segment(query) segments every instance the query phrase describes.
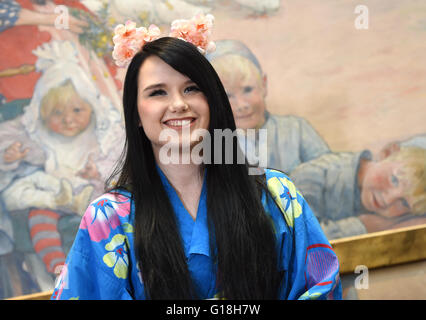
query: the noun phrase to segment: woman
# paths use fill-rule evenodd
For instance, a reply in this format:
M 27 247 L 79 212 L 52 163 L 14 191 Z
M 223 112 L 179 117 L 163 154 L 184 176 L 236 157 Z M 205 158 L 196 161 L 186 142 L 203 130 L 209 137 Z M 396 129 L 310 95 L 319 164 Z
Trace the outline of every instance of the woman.
M 126 74 L 123 99 L 127 139 L 122 165 L 116 170 L 118 177 L 115 189 L 95 200 L 85 213 L 77 236 L 52 297 L 58 299 L 206 299 L 210 298 L 247 299 L 341 298 L 337 259 L 308 206 L 285 175 L 278 171 L 266 170 L 264 175 L 249 176 L 247 164 L 227 164 L 223 161 L 200 164 L 164 164 L 159 153 L 166 143 L 159 138 L 163 129 L 173 129 L 178 133 L 179 141 L 168 141 L 179 145 L 181 152 L 188 136 L 183 134 L 184 130 L 207 129 L 212 137 L 215 129 L 236 129 L 230 105 L 223 87 L 215 71 L 203 55 L 190 43 L 171 37 L 163 37 L 148 43 L 133 57 Z M 241 153 L 236 137 L 232 143 L 233 160 Z M 189 145 L 191 150 L 198 144 L 198 140 L 190 140 Z M 217 159 L 216 149 L 212 148 L 212 159 Z

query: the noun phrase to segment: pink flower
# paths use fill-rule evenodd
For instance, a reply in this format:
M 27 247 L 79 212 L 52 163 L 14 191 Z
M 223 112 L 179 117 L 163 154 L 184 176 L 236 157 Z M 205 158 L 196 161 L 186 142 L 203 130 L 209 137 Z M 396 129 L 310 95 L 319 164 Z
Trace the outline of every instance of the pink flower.
M 112 229 L 114 229 L 121 224 L 119 217 L 124 217 L 130 214 L 130 199 L 120 194 L 110 193 L 98 198 L 88 207 L 83 217 L 80 225 L 80 229 L 87 229 L 91 240 L 97 242 L 103 239 L 107 239 Z
M 147 29 L 144 27 L 136 28 L 136 23 L 132 21 L 128 20 L 125 25 L 120 24 L 116 26 L 114 30 L 115 34 L 113 38 L 114 48 L 112 56 L 115 61 L 116 65 L 123 67 L 129 64 L 132 59 L 137 52 L 141 50 L 145 43 L 152 41 L 159 38 L 160 34 L 160 30 L 156 25 L 152 25 Z
M 144 27 L 136 28 L 136 23 L 129 20 L 124 25 L 120 24 L 115 27 L 113 40 L 114 44 L 114 48 L 112 56 L 118 66 L 123 67 L 127 66 L 137 52 L 141 50 L 146 43 L 153 41 L 159 38 L 161 33 L 160 29 L 155 25 L 150 25 L 148 29 Z M 216 47 L 213 41 L 210 41 L 211 32 L 213 25 L 214 17 L 210 14 L 200 14 L 189 20 L 180 19 L 172 21 L 171 30 L 169 36 L 178 38 L 191 43 L 196 46 L 201 53 L 214 51 Z
M 121 24 L 117 25 L 114 30 L 115 35 L 113 36 L 113 40 L 114 44 L 129 43 L 135 41 L 136 39 L 137 34 L 136 23 L 129 20 L 127 21 L 126 21 L 125 25 Z
M 155 25 L 153 24 L 151 24 L 148 29 L 145 35 L 144 40 L 147 42 L 153 41 L 159 38 L 161 33 L 160 29 Z
M 214 19 L 213 15 L 209 14 L 205 16 L 203 14 L 199 14 L 190 20 L 194 21 L 193 22 L 198 32 L 206 32 L 210 33 L 208 35 L 210 36 L 211 28 L 212 30 Z
M 135 46 L 129 45 L 125 43 L 115 44 L 112 54 L 113 59 L 114 59 L 117 66 L 122 67 L 128 65 L 134 56 L 138 51 L 139 50 L 137 46 Z
M 180 19 L 172 21 L 170 36 L 178 38 L 191 43 L 197 47 L 202 53 L 209 52 L 213 51 L 216 48 L 214 42 L 210 41 L 211 31 L 213 24 L 214 19 L 213 15 L 209 14 L 206 15 L 202 14 L 198 14 L 198 15 L 189 20 Z

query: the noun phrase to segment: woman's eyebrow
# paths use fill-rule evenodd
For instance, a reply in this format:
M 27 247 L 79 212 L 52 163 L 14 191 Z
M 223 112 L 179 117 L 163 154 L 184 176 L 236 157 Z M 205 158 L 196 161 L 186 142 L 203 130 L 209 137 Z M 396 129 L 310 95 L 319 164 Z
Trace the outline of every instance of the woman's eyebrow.
M 158 84 L 154 84 L 150 85 L 143 89 L 143 92 L 146 91 L 154 89 L 162 88 L 166 85 L 163 83 L 156 83 Z
M 150 85 L 144 88 L 143 91 L 143 92 L 154 89 L 162 88 L 166 86 L 166 84 L 164 83 L 157 83 Z M 196 83 L 190 79 L 186 80 L 183 85 L 194 84 Z

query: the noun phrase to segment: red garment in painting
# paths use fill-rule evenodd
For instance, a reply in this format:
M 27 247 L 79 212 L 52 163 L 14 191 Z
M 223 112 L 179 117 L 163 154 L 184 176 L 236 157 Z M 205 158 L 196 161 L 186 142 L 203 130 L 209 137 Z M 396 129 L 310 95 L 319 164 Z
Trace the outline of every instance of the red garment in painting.
M 43 43 L 51 40 L 50 33 L 43 31 L 42 33 L 36 25 L 24 25 L 12 27 L 0 33 L 0 72 L 12 68 L 18 68 L 24 65 L 35 65 L 37 57 L 31 52 Z M 6 99 L 6 103 L 18 99 L 28 99 L 32 97 L 35 85 L 40 76 L 40 73 L 33 71 L 26 74 L 17 75 L 5 77 L 0 77 L 0 92 Z M 56 0 L 52 2 L 57 5 L 64 5 L 89 12 L 87 8 L 78 1 L 72 0 Z M 23 9 L 34 10 L 33 3 L 29 0 L 15 0 Z

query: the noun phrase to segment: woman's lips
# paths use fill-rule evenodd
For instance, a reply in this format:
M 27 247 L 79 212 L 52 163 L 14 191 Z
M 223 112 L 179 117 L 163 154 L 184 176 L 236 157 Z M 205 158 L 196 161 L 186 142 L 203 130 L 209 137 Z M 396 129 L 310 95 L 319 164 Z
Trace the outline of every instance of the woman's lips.
M 170 119 L 164 122 L 163 122 L 166 126 L 174 129 L 177 130 L 187 127 L 191 127 L 195 121 L 197 119 L 195 118 L 189 117 L 191 118 L 174 119 Z

